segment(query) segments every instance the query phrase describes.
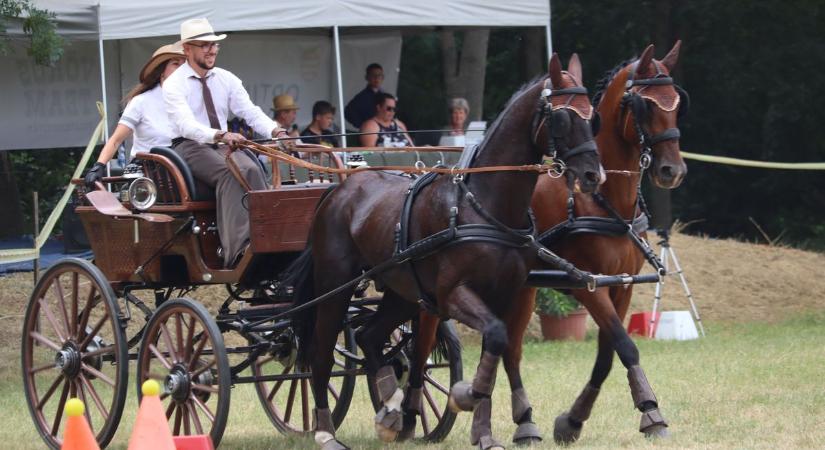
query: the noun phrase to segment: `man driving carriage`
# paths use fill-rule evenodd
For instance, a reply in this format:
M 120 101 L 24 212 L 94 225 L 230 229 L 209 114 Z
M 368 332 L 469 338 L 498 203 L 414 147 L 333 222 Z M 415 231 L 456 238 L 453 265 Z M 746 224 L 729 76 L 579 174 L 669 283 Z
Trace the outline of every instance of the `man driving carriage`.
M 243 135 L 227 131 L 227 117 L 230 112 L 243 119 L 259 134 L 275 137 L 286 135 L 277 122 L 271 119 L 251 101 L 239 78 L 227 70 L 215 67 L 216 57 L 225 34 L 217 35 L 206 18 L 186 20 L 181 25 L 181 41 L 187 61 L 184 65 L 166 80 L 163 90 L 164 102 L 175 138 L 172 142 L 173 148 L 188 164 L 194 176 L 216 190 L 217 206 L 217 220 L 225 267 L 231 268 L 239 261 L 249 241 L 249 217 L 242 203 L 245 190 L 227 166 L 226 156 L 231 146 L 245 140 Z M 252 190 L 267 189 L 265 175 L 256 158 L 249 150 L 242 149 L 231 154 L 232 159 Z M 221 147 L 217 143 L 230 144 Z

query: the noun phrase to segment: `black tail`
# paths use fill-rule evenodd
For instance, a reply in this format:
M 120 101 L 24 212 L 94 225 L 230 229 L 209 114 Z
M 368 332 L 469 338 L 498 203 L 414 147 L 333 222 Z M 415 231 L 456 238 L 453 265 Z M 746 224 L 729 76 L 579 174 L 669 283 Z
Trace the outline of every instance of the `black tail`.
M 437 328 L 437 338 L 436 345 L 431 355 L 432 358 L 435 363 L 440 363 L 449 360 L 449 356 L 448 349 L 450 349 L 455 353 L 454 356 L 460 355 L 461 343 L 454 326 L 451 322 L 442 321 Z

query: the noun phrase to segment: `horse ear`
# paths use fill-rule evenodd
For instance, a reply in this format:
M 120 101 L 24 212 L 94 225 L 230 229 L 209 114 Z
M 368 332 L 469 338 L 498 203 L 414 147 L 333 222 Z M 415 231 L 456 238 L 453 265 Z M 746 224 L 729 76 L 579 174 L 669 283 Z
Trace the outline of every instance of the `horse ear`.
M 681 40 L 677 40 L 673 47 L 668 53 L 661 61 L 663 65 L 667 68 L 669 72 L 673 72 L 674 69 L 678 60 L 681 44 Z
M 625 92 L 627 80 L 629 76 L 629 70 L 625 69 L 620 71 L 609 84 L 597 107 L 598 112 L 601 116 L 602 123 L 614 123 L 616 119 L 613 117 L 619 114 L 620 106 Z
M 574 77 L 577 82 L 582 83 L 583 78 L 582 75 L 582 68 L 580 60 L 577 53 L 573 53 L 568 64 L 568 68 L 567 70 L 570 75 Z
M 549 66 L 548 70 L 552 85 L 553 88 L 556 89 L 560 88 L 562 84 L 562 69 L 560 60 L 557 53 L 553 53 L 553 54 L 549 62 Z
M 653 58 L 654 50 L 654 45 L 650 44 L 643 52 L 639 58 L 637 64 L 635 73 L 640 76 L 644 75 L 648 70 Z

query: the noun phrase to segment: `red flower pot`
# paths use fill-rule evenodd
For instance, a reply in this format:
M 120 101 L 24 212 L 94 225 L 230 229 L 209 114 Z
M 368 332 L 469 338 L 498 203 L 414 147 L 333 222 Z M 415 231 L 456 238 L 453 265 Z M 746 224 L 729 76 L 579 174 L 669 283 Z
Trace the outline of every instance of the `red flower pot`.
M 563 340 L 570 339 L 579 341 L 584 340 L 586 329 L 586 321 L 588 314 L 586 310 L 582 308 L 570 313 L 565 317 L 560 317 L 542 314 L 539 315 L 542 333 L 544 340 Z

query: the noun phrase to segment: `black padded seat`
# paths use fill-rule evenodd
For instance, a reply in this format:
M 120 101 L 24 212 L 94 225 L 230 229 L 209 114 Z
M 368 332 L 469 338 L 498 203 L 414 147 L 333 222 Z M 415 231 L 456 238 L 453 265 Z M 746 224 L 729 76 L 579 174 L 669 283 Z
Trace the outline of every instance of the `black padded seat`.
M 187 188 L 193 201 L 215 201 L 215 190 L 194 177 L 188 165 L 179 154 L 172 149 L 164 147 L 153 147 L 149 153 L 162 156 L 172 161 L 181 173 Z

